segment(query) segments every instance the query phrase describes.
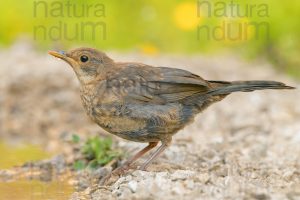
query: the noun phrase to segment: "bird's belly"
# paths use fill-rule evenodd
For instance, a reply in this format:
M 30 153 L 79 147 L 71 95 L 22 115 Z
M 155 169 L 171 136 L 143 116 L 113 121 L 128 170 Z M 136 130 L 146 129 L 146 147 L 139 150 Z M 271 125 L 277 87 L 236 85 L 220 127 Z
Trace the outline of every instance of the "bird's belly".
M 91 108 L 91 112 L 89 114 L 90 118 L 95 122 L 102 128 L 108 132 L 125 139 L 133 141 L 142 142 L 149 142 L 145 140 L 146 135 L 142 133 L 146 126 L 146 121 L 141 118 L 133 118 L 129 115 L 129 111 L 120 104 L 105 104 L 103 105 L 98 105 Z
M 124 139 L 125 139 L 138 142 L 151 142 L 160 141 L 161 137 L 160 135 L 150 132 L 149 133 L 146 129 L 147 123 L 143 120 L 133 119 L 126 117 L 104 116 L 106 117 L 98 117 L 94 120 L 98 125 L 108 132 L 113 134 Z
M 150 142 L 159 141 L 171 136 L 186 125 L 191 118 L 193 118 L 193 113 L 191 109 L 183 107 L 184 106 L 178 104 L 170 105 L 149 105 L 129 104 L 125 105 L 117 104 L 105 104 L 103 105 L 98 105 L 91 108 L 90 117 L 100 126 L 107 131 L 120 137 L 129 140 L 140 142 Z

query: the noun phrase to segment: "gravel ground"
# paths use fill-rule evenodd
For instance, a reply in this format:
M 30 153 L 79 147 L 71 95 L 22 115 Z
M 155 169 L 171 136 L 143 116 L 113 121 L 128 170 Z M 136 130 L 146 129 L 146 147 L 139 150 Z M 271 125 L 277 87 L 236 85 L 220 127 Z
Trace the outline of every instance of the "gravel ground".
M 234 93 L 221 102 L 215 104 L 196 117 L 195 122 L 176 134 L 170 148 L 146 171 L 132 171 L 127 175 L 118 179 L 108 187 L 98 187 L 96 176 L 89 176 L 88 180 L 94 178 L 93 183 L 86 188 L 73 194 L 71 199 L 224 199 L 288 199 L 295 200 L 300 199 L 300 110 L 299 102 L 300 95 L 299 89 L 291 91 L 258 91 L 250 93 Z M 0 137 L 10 141 L 23 140 L 45 144 L 45 148 L 49 150 L 59 149 L 60 145 L 59 140 L 63 134 L 75 132 L 82 135 L 104 133 L 98 127 L 88 120 L 81 106 L 80 101 L 77 82 L 72 71 L 65 63 L 54 59 L 44 53 L 38 53 L 30 46 L 21 43 L 4 50 L 0 50 L 1 65 L 0 70 Z M 269 64 L 259 61 L 248 63 L 232 56 L 219 56 L 215 57 L 197 56 L 147 56 L 134 53 L 130 54 L 120 54 L 112 51 L 109 55 L 116 60 L 141 62 L 158 66 L 169 66 L 186 69 L 211 80 L 246 80 L 261 79 L 281 81 L 299 88 L 300 84 L 294 80 L 273 70 Z M 129 152 L 133 152 L 145 145 L 114 138 L 118 146 Z

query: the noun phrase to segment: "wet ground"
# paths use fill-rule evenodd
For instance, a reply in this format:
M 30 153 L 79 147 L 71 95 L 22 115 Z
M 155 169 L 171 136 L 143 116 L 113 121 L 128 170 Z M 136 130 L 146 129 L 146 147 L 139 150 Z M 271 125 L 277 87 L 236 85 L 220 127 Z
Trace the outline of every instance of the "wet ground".
M 1 65 L 0 70 L 0 138 L 0 168 L 5 169 L 0 171 L 0 199 L 31 199 L 63 199 L 217 199 L 300 199 L 300 91 L 259 91 L 251 93 L 237 93 L 214 105 L 196 117 L 195 122 L 179 132 L 174 138 L 172 146 L 145 172 L 136 170 L 121 178 L 115 178 L 116 182 L 106 187 L 99 187 L 98 183 L 102 176 L 111 169 L 99 169 L 94 172 L 85 171 L 75 172 L 70 170 L 70 164 L 74 159 L 73 150 L 65 139 L 75 132 L 83 138 L 93 135 L 108 135 L 87 118 L 80 104 L 78 85 L 71 68 L 61 61 L 54 59 L 43 52 L 36 52 L 33 47 L 23 44 L 17 44 L 9 48 L 0 50 Z M 116 60 L 142 62 L 159 66 L 169 66 L 186 69 L 212 80 L 243 80 L 264 79 L 281 81 L 299 88 L 299 82 L 277 72 L 268 64 L 262 61 L 247 62 L 230 55 L 213 57 L 203 56 L 148 56 L 136 54 L 120 54 L 113 52 L 108 54 Z M 115 145 L 122 149 L 130 155 L 145 145 L 127 141 L 114 137 Z M 43 160 L 37 162 L 32 160 Z

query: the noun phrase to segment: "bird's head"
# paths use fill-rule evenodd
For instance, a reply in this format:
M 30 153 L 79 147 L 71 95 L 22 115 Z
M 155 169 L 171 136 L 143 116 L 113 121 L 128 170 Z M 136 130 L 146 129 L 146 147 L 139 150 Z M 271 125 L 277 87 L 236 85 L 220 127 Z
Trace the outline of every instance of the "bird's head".
M 49 51 L 49 54 L 65 61 L 72 67 L 78 78 L 82 85 L 83 84 L 88 84 L 92 82 L 100 76 L 104 74 L 113 64 L 114 63 L 112 59 L 111 59 L 104 53 L 95 49 L 89 48 L 78 48 L 67 52 L 61 51 Z

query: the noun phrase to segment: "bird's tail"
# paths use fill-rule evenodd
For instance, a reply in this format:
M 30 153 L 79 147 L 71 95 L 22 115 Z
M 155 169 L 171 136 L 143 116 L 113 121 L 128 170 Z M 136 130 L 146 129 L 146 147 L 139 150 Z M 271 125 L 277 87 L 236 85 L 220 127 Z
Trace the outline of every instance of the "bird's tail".
M 233 92 L 240 92 L 238 91 L 245 92 L 250 92 L 255 90 L 274 89 L 295 89 L 294 87 L 288 86 L 283 83 L 274 81 L 262 81 L 258 80 L 260 81 L 235 81 L 231 82 L 219 81 L 208 81 L 213 85 L 213 89 L 212 89 L 207 93 L 210 95 L 225 95 L 229 94 Z

